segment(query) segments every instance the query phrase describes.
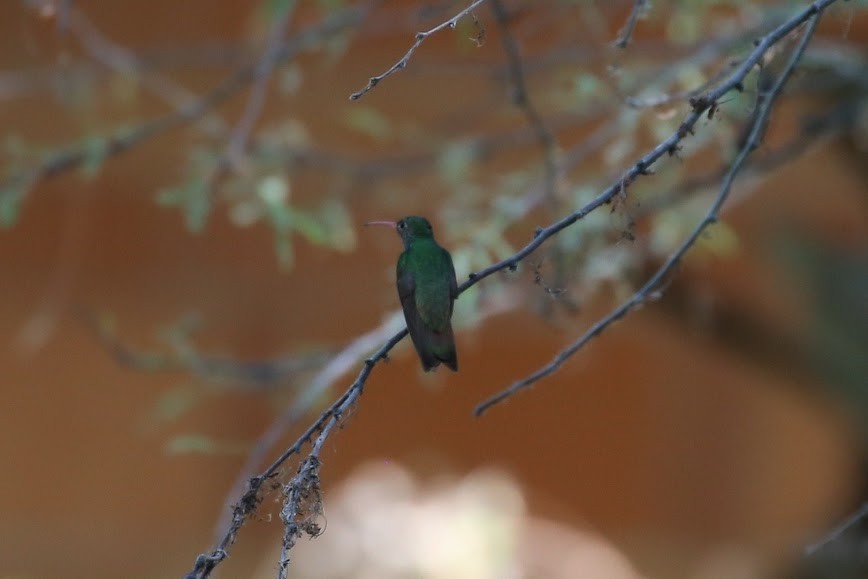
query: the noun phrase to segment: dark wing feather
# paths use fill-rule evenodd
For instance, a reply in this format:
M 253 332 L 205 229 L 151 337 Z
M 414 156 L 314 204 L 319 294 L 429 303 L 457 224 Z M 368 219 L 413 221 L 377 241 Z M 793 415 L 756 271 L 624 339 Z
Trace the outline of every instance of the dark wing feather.
M 433 354 L 429 334 L 418 312 L 415 297 L 415 280 L 412 273 L 405 263 L 406 254 L 402 254 L 398 261 L 397 272 L 397 286 L 399 297 L 410 336 L 421 362 L 423 369 L 427 372 L 438 365 L 439 361 Z

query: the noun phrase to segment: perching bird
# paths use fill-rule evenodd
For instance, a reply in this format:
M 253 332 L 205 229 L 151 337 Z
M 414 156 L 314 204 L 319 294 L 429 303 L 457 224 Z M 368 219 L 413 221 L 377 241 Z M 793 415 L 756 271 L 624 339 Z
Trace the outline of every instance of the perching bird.
M 457 358 L 451 322 L 454 301 L 457 296 L 457 282 L 451 255 L 435 241 L 431 224 L 424 217 L 408 216 L 396 222 L 388 221 L 376 221 L 365 225 L 382 225 L 394 227 L 403 241 L 404 249 L 398 260 L 396 271 L 398 292 L 410 336 L 421 361 L 423 369 L 427 372 L 443 363 L 454 371 L 458 369 Z

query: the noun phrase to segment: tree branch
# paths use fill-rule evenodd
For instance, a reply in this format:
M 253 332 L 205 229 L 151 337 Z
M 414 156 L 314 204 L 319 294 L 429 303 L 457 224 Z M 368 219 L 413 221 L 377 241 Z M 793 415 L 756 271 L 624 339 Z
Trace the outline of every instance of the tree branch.
M 849 515 L 841 522 L 833 528 L 823 537 L 817 541 L 805 547 L 804 551 L 804 555 L 808 557 L 814 556 L 820 551 L 843 536 L 848 530 L 867 518 L 868 518 L 868 502 L 865 502 L 854 512 Z
M 415 42 L 404 55 L 391 67 L 383 73 L 370 78 L 366 86 L 350 95 L 350 100 L 358 100 L 370 91 L 380 82 L 398 71 L 406 68 L 416 49 L 430 36 L 448 27 L 454 29 L 458 21 L 471 12 L 486 0 L 475 0 L 468 7 L 461 11 L 451 18 L 425 32 L 418 32 L 415 37 Z
M 239 70 L 209 92 L 168 114 L 146 122 L 132 128 L 118 130 L 103 140 L 101 152 L 104 158 L 119 154 L 155 136 L 201 117 L 236 94 L 259 76 L 259 63 Z M 0 183 L 0 207 L 20 203 L 29 188 L 41 180 L 86 164 L 93 154 L 92 147 L 86 145 L 73 147 L 54 153 L 29 170 L 18 173 Z M 293 58 L 303 51 L 321 42 L 324 38 L 337 33 L 361 21 L 366 11 L 356 8 L 351 8 L 334 13 L 323 22 L 301 32 L 283 45 L 275 61 L 285 61 Z
M 546 365 L 479 404 L 474 411 L 478 417 L 492 407 L 558 370 L 561 365 L 592 339 L 600 334 L 615 322 L 640 305 L 657 297 L 661 284 L 708 227 L 718 221 L 720 210 L 729 195 L 734 180 L 744 165 L 749 155 L 759 146 L 772 106 L 803 54 L 813 34 L 822 12 L 831 1 L 817 2 L 804 12 L 807 27 L 799 44 L 792 54 L 785 68 L 767 95 L 758 94 L 757 107 L 749 135 L 723 179 L 719 192 L 706 215 L 689 236 L 645 284 L 626 301 L 596 323 L 581 337 L 559 353 Z M 729 84 L 733 89 L 750 69 L 744 66 L 756 57 L 757 62 L 762 55 L 759 50 L 771 46 L 770 38 L 783 38 L 775 31 L 760 42 L 755 50 L 739 69 L 744 74 L 739 78 L 738 73 L 713 93 L 714 97 L 709 102 L 714 103 L 729 90 L 720 92 Z
M 619 36 L 614 43 L 615 46 L 623 49 L 627 47 L 631 38 L 640 15 L 647 6 L 647 0 L 634 0 L 634 4 L 628 19 Z
M 255 74 L 249 96 L 240 119 L 233 129 L 229 141 L 223 154 L 217 164 L 212 183 L 216 183 L 229 169 L 236 166 L 247 149 L 251 132 L 264 107 L 267 87 L 272 72 L 279 61 L 286 31 L 296 5 L 295 0 L 291 0 L 284 3 L 272 26 L 268 36 L 265 51 L 255 66 Z

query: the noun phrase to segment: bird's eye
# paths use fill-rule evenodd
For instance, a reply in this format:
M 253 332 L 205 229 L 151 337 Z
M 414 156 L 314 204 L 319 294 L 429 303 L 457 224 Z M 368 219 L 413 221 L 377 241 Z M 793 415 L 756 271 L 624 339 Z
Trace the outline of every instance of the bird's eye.
M 397 225 L 398 229 L 404 229 L 406 225 L 404 221 L 399 221 Z

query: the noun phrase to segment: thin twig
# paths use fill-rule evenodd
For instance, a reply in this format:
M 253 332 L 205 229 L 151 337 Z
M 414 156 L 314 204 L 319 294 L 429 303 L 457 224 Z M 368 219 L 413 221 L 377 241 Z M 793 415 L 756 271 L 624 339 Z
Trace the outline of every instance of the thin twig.
M 117 74 L 135 74 L 138 81 L 154 95 L 176 108 L 181 108 L 197 98 L 195 94 L 167 76 L 157 73 L 146 73 L 140 60 L 133 52 L 109 39 L 75 6 L 71 6 L 69 16 L 69 29 L 92 58 Z M 226 128 L 222 120 L 213 112 L 201 117 L 202 125 L 210 136 L 221 137 Z
M 614 43 L 615 46 L 623 49 L 627 47 L 631 38 L 640 15 L 645 8 L 648 0 L 635 0 L 633 7 L 626 23 L 621 33 Z
M 448 27 L 454 29 L 458 21 L 471 12 L 486 0 L 475 0 L 474 2 L 451 18 L 425 32 L 418 32 L 415 37 L 415 42 L 404 55 L 391 67 L 383 73 L 370 78 L 366 86 L 360 90 L 349 95 L 350 100 L 358 100 L 375 87 L 378 83 L 400 70 L 406 68 L 415 51 L 428 37 Z
M 331 350 L 315 351 L 294 355 L 287 355 L 268 360 L 248 361 L 212 356 L 202 353 L 190 342 L 187 332 L 175 331 L 173 337 L 174 354 L 145 351 L 134 348 L 123 342 L 109 325 L 101 321 L 98 312 L 78 304 L 72 310 L 93 333 L 100 344 L 119 365 L 141 372 L 168 373 L 186 372 L 204 381 L 229 385 L 238 389 L 252 389 L 261 390 L 321 367 L 333 357 Z
M 233 543 L 237 533 L 246 521 L 249 515 L 255 511 L 262 499 L 260 492 L 262 485 L 280 473 L 281 467 L 288 458 L 296 454 L 318 434 L 330 425 L 333 419 L 337 422 L 355 404 L 362 392 L 365 384 L 376 364 L 387 357 L 392 348 L 409 333 L 405 327 L 386 341 L 364 364 L 356 379 L 347 390 L 314 421 L 277 459 L 259 475 L 248 480 L 248 488 L 233 508 L 232 519 L 229 526 L 216 547 L 212 552 L 198 556 L 193 568 L 184 579 L 202 579 L 209 576 L 215 567 L 228 556 L 227 549 Z
M 557 145 L 555 136 L 545 123 L 529 95 L 524 67 L 518 44 L 512 32 L 509 21 L 509 16 L 502 0 L 492 0 L 491 8 L 500 31 L 500 36 L 504 51 L 507 55 L 509 75 L 513 84 L 512 101 L 524 114 L 543 151 L 543 196 L 552 217 L 559 213 L 558 201 L 557 180 L 560 173 L 557 160 Z M 553 284 L 559 286 L 564 285 L 565 271 L 564 263 L 559 246 L 555 243 L 550 250 L 550 257 L 555 269 Z M 553 302 L 546 300 L 546 307 Z
M 296 476 L 284 488 L 286 499 L 280 515 L 284 525 L 284 536 L 278 568 L 278 579 L 286 579 L 290 562 L 289 552 L 303 533 L 316 538 L 323 530 L 316 520 L 323 515 L 319 470 L 321 464 L 320 455 L 323 446 L 330 433 L 339 422 L 339 416 L 332 416 L 330 420 L 325 424 L 307 456 L 300 465 Z
M 255 76 L 244 110 L 240 119 L 233 129 L 228 143 L 222 157 L 218 162 L 218 167 L 215 181 L 228 169 L 237 165 L 247 148 L 250 135 L 254 125 L 261 114 L 265 103 L 266 91 L 271 74 L 280 59 L 281 51 L 288 26 L 297 3 L 293 0 L 284 3 L 279 14 L 273 23 L 267 39 L 265 51 L 255 67 Z
M 556 180 L 558 173 L 556 158 L 556 140 L 551 130 L 547 127 L 529 95 L 521 57 L 517 43 L 510 29 L 508 15 L 502 0 L 492 0 L 491 8 L 501 32 L 502 45 L 507 56 L 509 73 L 513 86 L 512 101 L 524 114 L 543 150 L 544 162 L 544 190 L 553 212 L 557 210 Z
M 847 530 L 868 517 L 868 502 L 865 502 L 854 512 L 833 528 L 822 538 L 816 542 L 805 547 L 804 552 L 804 556 L 812 556 L 831 543 L 839 539 Z
M 268 451 L 283 437 L 287 430 L 301 419 L 336 381 L 352 369 L 362 357 L 401 328 L 404 323 L 401 311 L 392 314 L 378 327 L 356 338 L 342 350 L 334 355 L 317 373 L 296 400 L 279 416 L 271 424 L 268 428 L 257 440 L 239 472 L 239 477 L 229 490 L 230 498 L 236 496 L 243 488 L 244 483 L 252 476 L 263 461 Z M 222 517 L 215 526 L 215 536 L 217 541 L 229 521 L 227 517 Z
M 758 98 L 758 108 L 752 124 L 750 133 L 723 179 L 719 192 L 704 218 L 688 237 L 644 285 L 628 299 L 595 324 L 577 340 L 560 352 L 546 365 L 479 404 L 474 411 L 477 417 L 492 407 L 558 370 L 561 365 L 592 339 L 600 334 L 615 322 L 640 305 L 656 297 L 662 283 L 709 226 L 717 222 L 721 208 L 728 197 L 735 179 L 748 157 L 758 146 L 772 107 L 809 43 L 824 8 L 833 2 L 833 0 L 824 2 L 817 2 L 804 12 L 807 27 L 797 47 L 793 52 L 785 68 L 767 95 Z M 761 57 L 757 50 L 771 46 L 769 39 L 773 37 L 779 39 L 783 36 L 772 33 L 761 41 L 752 56 Z M 740 68 L 746 74 L 752 67 L 745 69 L 744 65 L 751 61 L 750 56 Z M 718 94 L 711 102 L 716 102 L 721 95 L 718 88 L 713 94 Z

